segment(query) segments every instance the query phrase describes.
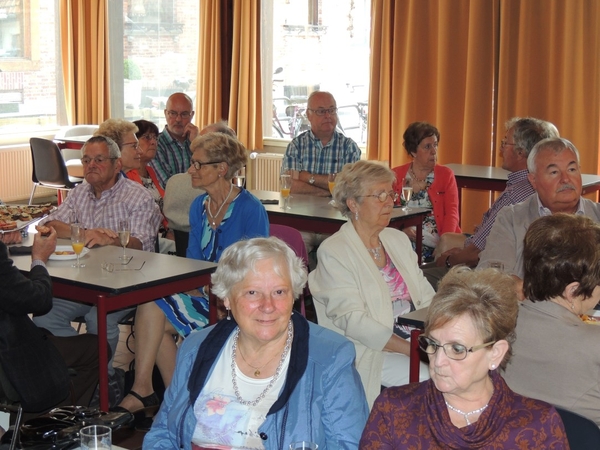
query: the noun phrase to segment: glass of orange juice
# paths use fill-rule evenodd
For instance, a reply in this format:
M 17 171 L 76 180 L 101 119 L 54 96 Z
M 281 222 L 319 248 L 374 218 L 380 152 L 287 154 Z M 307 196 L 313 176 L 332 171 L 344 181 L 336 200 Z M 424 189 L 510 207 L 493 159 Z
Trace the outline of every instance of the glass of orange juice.
M 333 194 L 336 182 L 336 173 L 332 173 L 328 175 L 328 187 L 331 195 L 333 198 Z M 332 199 L 329 203 L 331 205 L 335 205 L 335 200 Z
M 76 263 L 71 266 L 79 269 L 85 267 L 85 264 L 81 264 L 79 259 L 85 245 L 85 228 L 83 224 L 79 223 L 74 223 L 70 225 L 71 237 L 71 242 L 73 250 L 75 253 L 77 258 Z
M 292 208 L 289 205 L 289 200 L 291 188 L 292 180 L 290 174 L 282 174 L 280 177 L 280 192 L 282 197 L 284 201 L 282 208 L 284 210 L 288 210 Z

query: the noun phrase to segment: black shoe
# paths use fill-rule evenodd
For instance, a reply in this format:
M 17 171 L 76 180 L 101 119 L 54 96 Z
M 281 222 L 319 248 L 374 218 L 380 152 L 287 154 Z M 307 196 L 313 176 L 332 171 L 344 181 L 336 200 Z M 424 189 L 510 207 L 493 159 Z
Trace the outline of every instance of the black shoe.
M 124 397 L 125 370 L 116 367 L 113 375 L 109 375 L 108 387 L 109 401 L 109 409 L 115 407 L 120 404 Z M 99 407 L 99 389 L 97 387 L 90 403 L 90 407 Z

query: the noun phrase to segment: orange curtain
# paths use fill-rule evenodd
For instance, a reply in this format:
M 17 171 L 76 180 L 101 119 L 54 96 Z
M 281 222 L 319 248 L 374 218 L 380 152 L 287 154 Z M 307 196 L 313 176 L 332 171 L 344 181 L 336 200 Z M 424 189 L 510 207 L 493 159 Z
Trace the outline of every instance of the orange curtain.
M 495 53 L 499 4 L 499 0 L 474 1 L 470 0 L 381 0 L 372 2 L 371 61 L 371 83 L 369 101 L 368 142 L 368 159 L 389 161 L 392 168 L 410 160 L 402 146 L 402 135 L 407 126 L 414 121 L 427 121 L 437 126 L 441 135 L 438 163 L 443 164 L 451 162 L 490 165 L 492 161 L 493 106 L 494 84 L 497 57 Z M 488 208 L 489 194 L 463 195 L 463 228 L 469 231 L 481 218 L 481 214 Z
M 221 61 L 221 2 L 217 0 L 206 0 L 200 2 L 199 50 L 198 61 L 196 106 L 195 123 L 201 128 L 209 124 L 214 123 L 222 119 L 222 95 Z
M 72 125 L 101 123 L 109 117 L 110 113 L 109 88 L 109 66 L 107 24 L 107 9 L 106 0 L 64 0 L 59 2 L 60 6 L 61 50 L 65 96 L 68 123 Z
M 512 116 L 532 116 L 548 120 L 557 126 L 562 136 L 572 141 L 580 151 L 583 173 L 598 173 L 599 165 L 598 159 L 600 108 L 599 102 L 600 4 L 597 0 L 501 0 L 497 122 L 501 123 Z M 496 136 L 496 146 L 500 146 L 501 133 Z
M 233 10 L 233 36 L 229 109 L 229 125 L 236 130 L 240 141 L 249 149 L 262 148 L 262 100 L 261 77 L 260 28 L 260 0 L 235 0 Z

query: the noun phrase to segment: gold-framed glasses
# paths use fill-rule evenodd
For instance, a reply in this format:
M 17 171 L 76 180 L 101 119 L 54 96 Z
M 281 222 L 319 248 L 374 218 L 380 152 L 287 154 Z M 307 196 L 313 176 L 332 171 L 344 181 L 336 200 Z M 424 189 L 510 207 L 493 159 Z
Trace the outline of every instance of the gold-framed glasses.
M 130 142 L 128 143 L 124 143 L 123 142 L 122 147 L 128 146 L 132 146 L 136 151 L 139 147 L 139 142 Z
M 197 171 L 199 171 L 202 167 L 203 166 L 214 164 L 218 164 L 224 161 L 218 161 L 202 162 L 194 160 L 191 160 L 191 166 Z
M 373 197 L 377 198 L 381 203 L 387 202 L 386 201 L 390 196 L 394 203 L 398 200 L 399 196 L 395 191 L 393 191 L 385 192 L 385 191 L 378 194 L 364 195 L 358 197 Z
M 117 157 L 97 156 L 93 158 L 91 158 L 86 156 L 80 159 L 82 165 L 87 165 L 91 163 L 93 161 L 97 164 L 102 164 L 107 161 L 110 160 L 114 160 L 118 159 Z
M 439 348 L 443 348 L 444 352 L 448 358 L 455 360 L 463 360 L 467 357 L 468 353 L 471 353 L 492 345 L 497 341 L 493 341 L 468 348 L 462 344 L 454 343 L 439 344 L 439 343 L 429 337 L 421 334 L 418 338 L 419 347 L 427 354 L 431 355 L 435 354 Z

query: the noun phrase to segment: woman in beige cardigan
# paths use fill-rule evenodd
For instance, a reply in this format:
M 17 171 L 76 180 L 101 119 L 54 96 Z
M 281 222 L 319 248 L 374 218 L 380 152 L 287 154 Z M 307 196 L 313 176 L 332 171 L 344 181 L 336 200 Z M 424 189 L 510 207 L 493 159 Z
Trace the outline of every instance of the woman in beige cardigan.
M 315 303 L 319 324 L 338 332 L 351 340 L 356 345 L 356 365 L 366 391 L 367 399 L 371 407 L 382 386 L 408 384 L 409 364 L 409 329 L 395 324 L 398 316 L 429 305 L 434 292 L 417 265 L 417 257 L 407 236 L 398 230 L 387 228 L 397 194 L 393 190 L 394 174 L 390 169 L 378 163 L 367 161 L 360 161 L 345 166 L 336 179 L 334 194 L 336 206 L 349 220 L 339 231 L 323 242 L 318 251 L 318 266 L 309 276 L 309 285 Z M 428 378 L 427 368 L 424 364 L 420 372 L 423 379 Z

